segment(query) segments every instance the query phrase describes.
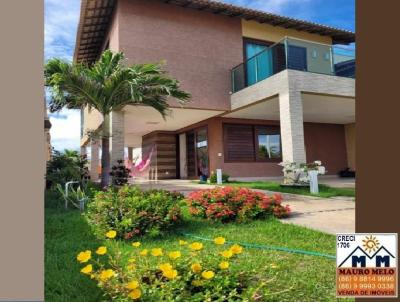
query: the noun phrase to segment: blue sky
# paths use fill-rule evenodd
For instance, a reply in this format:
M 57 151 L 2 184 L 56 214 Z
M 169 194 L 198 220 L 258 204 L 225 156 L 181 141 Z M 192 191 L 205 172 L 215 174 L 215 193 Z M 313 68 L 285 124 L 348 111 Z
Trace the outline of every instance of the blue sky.
M 291 17 L 310 21 L 344 29 L 355 31 L 355 0 L 226 0 L 225 2 Z M 72 60 L 76 36 L 76 32 L 79 19 L 80 0 L 70 0 L 66 1 L 54 0 L 45 0 L 45 60 L 54 57 L 63 58 L 67 60 Z M 49 117 L 53 125 L 51 130 L 52 144 L 56 150 L 71 149 L 79 149 L 80 127 L 80 115 L 79 111 L 71 110 L 64 110 L 57 114 L 53 114 Z

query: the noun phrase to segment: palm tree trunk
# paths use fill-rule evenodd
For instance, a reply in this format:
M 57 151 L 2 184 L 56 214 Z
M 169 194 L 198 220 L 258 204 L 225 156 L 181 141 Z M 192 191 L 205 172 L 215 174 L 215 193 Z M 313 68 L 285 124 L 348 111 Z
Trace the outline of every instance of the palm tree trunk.
M 109 114 L 105 115 L 104 116 L 102 139 L 102 151 L 101 164 L 102 168 L 101 173 L 101 188 L 103 188 L 107 187 L 110 183 L 110 149 L 109 151 L 110 142 L 109 144 L 110 135 L 109 131 L 110 127 Z

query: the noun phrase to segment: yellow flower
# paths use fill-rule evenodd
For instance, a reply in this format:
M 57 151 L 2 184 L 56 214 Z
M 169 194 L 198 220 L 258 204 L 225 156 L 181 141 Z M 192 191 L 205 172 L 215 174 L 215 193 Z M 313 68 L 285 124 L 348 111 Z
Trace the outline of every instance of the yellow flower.
M 164 263 L 159 265 L 159 269 L 162 271 L 166 271 L 171 270 L 173 269 L 172 265 L 169 263 Z
M 179 240 L 179 245 L 182 245 L 180 246 L 185 245 L 187 244 L 187 241 L 181 240 Z
M 177 258 L 181 257 L 181 252 L 179 251 L 174 251 L 169 253 L 169 258 L 173 260 L 177 259 Z
M 141 296 L 141 290 L 139 289 L 133 289 L 135 290 L 131 291 L 128 295 L 131 299 L 136 300 L 140 298 Z
M 87 265 L 81 269 L 81 272 L 84 274 L 90 274 L 92 272 L 93 268 L 91 264 L 90 264 L 88 265 Z
M 136 269 L 136 265 L 133 263 L 131 263 L 125 267 L 129 270 L 135 270 Z
M 191 265 L 191 270 L 195 273 L 199 273 L 202 269 L 202 267 L 200 263 L 195 263 Z
M 224 261 L 220 263 L 219 266 L 220 269 L 228 269 L 229 267 L 229 262 L 225 261 Z
M 90 250 L 86 250 L 86 251 L 81 252 L 77 255 L 77 259 L 80 263 L 84 263 L 88 261 L 91 257 L 91 252 Z
M 209 280 L 207 279 L 212 279 L 215 275 L 216 274 L 212 271 L 204 271 L 203 270 L 202 275 L 203 278 Z
M 116 237 L 117 233 L 116 231 L 112 230 L 109 231 L 105 234 L 107 238 L 108 238 L 112 239 Z
M 201 280 L 193 280 L 191 284 L 192 284 L 192 285 L 197 287 L 202 286 L 203 282 L 202 284 Z
M 160 248 L 154 248 L 151 250 L 151 254 L 156 257 L 164 255 L 163 254 L 162 249 Z
M 230 250 L 226 250 L 222 252 L 221 255 L 225 258 L 231 258 L 233 256 L 233 252 Z
M 147 256 L 148 254 L 148 250 L 147 249 L 143 249 L 140 253 L 141 256 Z
M 100 279 L 101 281 L 105 281 L 114 276 L 115 276 L 115 272 L 111 269 L 109 269 L 101 271 L 100 275 Z
M 225 238 L 223 237 L 217 237 L 214 239 L 214 243 L 218 245 L 223 245 L 225 242 Z
M 101 246 L 96 250 L 96 254 L 101 255 L 103 255 L 107 253 L 107 248 L 105 246 Z
M 233 245 L 230 249 L 234 254 L 238 254 L 242 253 L 243 249 L 240 245 L 234 244 L 236 245 Z
M 138 288 L 139 286 L 139 282 L 135 280 L 130 281 L 128 284 L 127 282 L 126 288 L 129 289 L 133 290 Z
M 271 264 L 270 267 L 273 269 L 275 269 L 279 267 L 279 266 L 275 264 Z
M 203 248 L 203 244 L 198 242 L 195 242 L 189 245 L 190 249 L 197 251 L 201 250 Z
M 163 276 L 171 280 L 177 277 L 178 273 L 177 274 L 177 270 L 174 270 L 173 269 L 169 270 L 163 271 Z
M 139 242 L 133 242 L 132 245 L 134 247 L 138 247 L 142 244 Z

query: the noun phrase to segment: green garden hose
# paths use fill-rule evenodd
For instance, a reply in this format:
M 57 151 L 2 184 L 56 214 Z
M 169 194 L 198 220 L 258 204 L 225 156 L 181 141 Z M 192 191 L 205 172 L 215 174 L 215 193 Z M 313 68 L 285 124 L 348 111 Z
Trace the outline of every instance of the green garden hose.
M 288 248 L 284 247 L 280 247 L 263 245 L 246 243 L 236 242 L 227 241 L 227 243 L 231 243 L 234 244 L 236 243 L 244 247 L 257 249 L 266 250 L 273 250 L 280 251 L 297 254 L 302 254 L 306 255 L 323 257 L 331 259 L 336 259 L 336 256 L 328 254 L 316 252 L 314 251 L 310 251 L 295 249 Z M 188 237 L 195 238 L 200 240 L 209 241 L 213 241 L 213 239 L 203 237 L 199 236 L 189 233 L 185 233 L 181 232 L 181 235 Z

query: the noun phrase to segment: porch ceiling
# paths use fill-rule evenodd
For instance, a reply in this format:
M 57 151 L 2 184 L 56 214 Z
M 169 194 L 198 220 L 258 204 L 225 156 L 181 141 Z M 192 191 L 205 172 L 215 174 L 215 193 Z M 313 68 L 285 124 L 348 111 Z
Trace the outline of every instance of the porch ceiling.
M 179 108 L 171 108 L 171 113 L 167 116 L 165 121 L 162 117 L 155 109 L 145 106 L 128 106 L 124 109 L 125 113 L 125 124 L 124 122 L 126 140 L 134 147 L 135 142 L 140 142 L 142 136 L 155 131 L 175 131 L 201 121 L 223 113 L 223 111 Z
M 341 124 L 346 124 L 355 122 L 355 99 L 347 97 L 315 94 L 302 93 L 303 109 L 303 116 L 304 122 L 326 123 Z M 272 120 L 279 120 L 279 100 L 277 96 L 268 99 L 232 112 L 225 114 L 224 117 L 235 118 L 253 119 Z

